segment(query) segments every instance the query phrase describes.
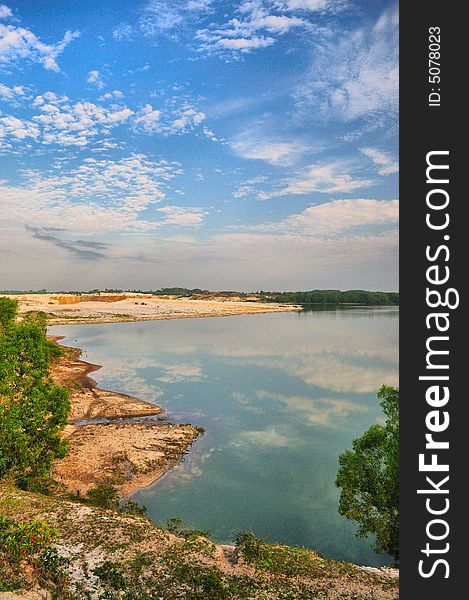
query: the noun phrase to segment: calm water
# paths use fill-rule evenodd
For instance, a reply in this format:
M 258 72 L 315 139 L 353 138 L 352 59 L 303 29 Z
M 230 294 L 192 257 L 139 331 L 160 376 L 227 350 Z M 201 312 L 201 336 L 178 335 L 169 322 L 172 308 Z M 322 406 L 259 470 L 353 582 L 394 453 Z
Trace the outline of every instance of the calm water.
M 356 540 L 353 525 L 337 513 L 338 491 L 334 484 L 339 453 L 351 445 L 351 441 L 382 416 L 375 393 L 382 383 L 397 384 L 398 309 L 386 307 L 214 318 L 94 325 L 50 327 L 52 333 L 68 336 L 64 343 L 85 349 L 84 358 L 104 367 L 93 375 L 100 386 L 131 394 L 164 406 L 170 419 L 205 427 L 206 434 L 197 441 L 182 464 L 152 486 L 134 494 L 135 499 L 146 505 L 152 518 L 158 523 L 176 515 L 198 528 L 210 530 L 213 540 L 230 543 L 237 533 L 248 528 L 269 541 L 313 547 L 326 556 L 371 565 L 383 564 L 390 561 L 372 552 L 369 540 Z

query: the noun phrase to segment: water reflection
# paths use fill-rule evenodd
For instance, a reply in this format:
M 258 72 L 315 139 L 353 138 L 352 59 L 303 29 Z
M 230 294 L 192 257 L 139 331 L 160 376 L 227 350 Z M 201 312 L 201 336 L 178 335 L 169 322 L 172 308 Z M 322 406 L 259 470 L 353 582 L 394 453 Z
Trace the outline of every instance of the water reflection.
M 334 486 L 338 454 L 371 424 L 382 418 L 375 392 L 382 383 L 397 384 L 398 310 L 394 308 L 357 309 L 199 319 L 52 328 L 55 333 L 73 336 L 78 346 L 86 348 L 89 360 L 105 366 L 94 374 L 100 385 L 138 396 L 163 405 L 171 418 L 204 426 L 206 435 L 199 439 L 184 463 L 153 486 L 137 493 L 136 498 L 147 506 L 152 517 L 159 523 L 172 516 L 179 516 L 201 529 L 209 529 L 217 540 L 228 542 L 241 530 L 250 529 L 269 540 L 314 547 L 325 555 L 367 564 L 381 564 L 386 561 L 374 554 L 368 541 L 355 539 L 353 526 L 337 513 L 338 490 Z

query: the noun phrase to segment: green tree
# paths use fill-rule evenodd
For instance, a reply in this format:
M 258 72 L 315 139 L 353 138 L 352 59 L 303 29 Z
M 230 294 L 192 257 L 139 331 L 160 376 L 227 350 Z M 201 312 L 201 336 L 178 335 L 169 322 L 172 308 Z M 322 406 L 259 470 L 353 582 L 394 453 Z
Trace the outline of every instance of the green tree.
M 0 297 L 0 332 L 5 328 L 13 323 L 16 317 L 18 306 L 18 302 L 19 301 L 4 297 Z
M 390 554 L 398 563 L 399 555 L 399 405 L 399 388 L 382 385 L 377 396 L 382 400 L 380 404 L 387 418 L 384 425 L 373 425 L 360 437 L 353 441 L 351 450 L 344 451 L 339 457 L 339 467 L 336 484 L 341 490 L 339 505 L 340 514 L 359 524 L 357 537 L 365 537 L 369 534 L 374 534 L 376 539 L 375 548 L 378 552 Z
M 44 325 L 35 324 L 29 319 L 21 323 L 15 323 L 17 302 L 2 297 L 0 306 L 0 479 L 7 477 L 16 481 L 24 481 L 31 477 L 45 476 L 50 469 L 53 459 L 65 456 L 66 444 L 59 434 L 67 421 L 70 408 L 68 391 L 64 388 L 55 385 L 50 377 L 50 365 L 54 352 L 53 346 L 46 338 Z

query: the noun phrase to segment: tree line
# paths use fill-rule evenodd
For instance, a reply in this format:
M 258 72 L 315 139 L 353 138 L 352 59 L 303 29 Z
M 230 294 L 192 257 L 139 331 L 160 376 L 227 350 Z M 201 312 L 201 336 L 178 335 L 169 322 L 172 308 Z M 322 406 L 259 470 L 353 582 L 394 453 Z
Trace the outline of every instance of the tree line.
M 377 305 L 399 305 L 399 293 L 395 292 L 388 292 L 357 290 L 339 291 L 341 290 L 311 290 L 313 291 L 285 292 L 260 292 L 260 299 L 271 302 L 301 304 L 329 304 L 333 305 L 344 304 Z

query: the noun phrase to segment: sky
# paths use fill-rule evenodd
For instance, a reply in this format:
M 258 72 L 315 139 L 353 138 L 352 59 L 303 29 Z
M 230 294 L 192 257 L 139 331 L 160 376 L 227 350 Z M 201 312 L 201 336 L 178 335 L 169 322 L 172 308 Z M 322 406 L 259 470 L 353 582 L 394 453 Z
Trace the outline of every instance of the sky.
M 398 288 L 398 2 L 381 0 L 242 0 L 238 2 L 210 0 L 80 0 L 19 0 L 0 5 L 0 289 L 86 290 L 96 288 L 149 289 L 176 286 L 221 290 L 300 290 L 320 288 L 394 290 Z

